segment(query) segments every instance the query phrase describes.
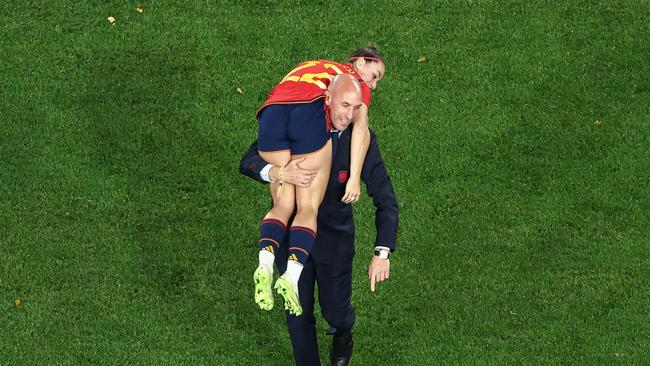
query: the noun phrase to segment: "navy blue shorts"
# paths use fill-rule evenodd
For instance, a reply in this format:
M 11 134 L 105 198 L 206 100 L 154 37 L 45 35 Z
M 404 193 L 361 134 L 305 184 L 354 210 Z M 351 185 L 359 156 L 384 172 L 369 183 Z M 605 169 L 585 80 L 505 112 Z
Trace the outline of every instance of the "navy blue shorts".
M 309 154 L 319 150 L 325 145 L 330 137 L 326 127 L 326 118 L 324 106 L 324 98 L 310 103 L 290 104 L 273 104 L 266 107 L 261 111 L 259 118 L 258 141 L 258 151 L 269 152 L 285 150 L 290 150 L 291 155 Z

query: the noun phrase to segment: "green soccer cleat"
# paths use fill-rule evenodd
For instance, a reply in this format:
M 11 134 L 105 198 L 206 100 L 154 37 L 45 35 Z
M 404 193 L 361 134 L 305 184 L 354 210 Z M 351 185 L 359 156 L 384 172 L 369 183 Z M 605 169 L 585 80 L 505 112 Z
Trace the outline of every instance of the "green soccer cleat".
M 263 267 L 259 267 L 254 271 L 255 293 L 255 301 L 262 310 L 272 310 L 274 303 L 273 295 L 271 287 L 272 276 L 269 270 Z
M 285 310 L 287 310 L 292 314 L 298 316 L 302 314 L 302 309 L 299 302 L 298 293 L 297 289 L 291 283 L 284 275 L 281 275 L 275 283 L 274 287 L 278 293 L 283 297 L 285 306 Z

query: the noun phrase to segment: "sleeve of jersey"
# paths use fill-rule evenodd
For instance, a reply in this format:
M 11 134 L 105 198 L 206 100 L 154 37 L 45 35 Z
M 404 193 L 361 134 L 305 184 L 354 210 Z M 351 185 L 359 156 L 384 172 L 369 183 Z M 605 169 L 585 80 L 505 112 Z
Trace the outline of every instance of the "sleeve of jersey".
M 368 107 L 370 106 L 371 96 L 371 91 L 369 87 L 363 82 L 361 82 L 362 92 L 362 102 Z

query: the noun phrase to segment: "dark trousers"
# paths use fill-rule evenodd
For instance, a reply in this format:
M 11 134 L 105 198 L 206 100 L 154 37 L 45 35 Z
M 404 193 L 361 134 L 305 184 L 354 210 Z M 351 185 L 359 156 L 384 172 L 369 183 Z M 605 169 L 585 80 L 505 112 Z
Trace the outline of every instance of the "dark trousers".
M 351 303 L 352 287 L 352 258 L 342 260 L 335 264 L 328 264 L 316 262 L 310 258 L 304 266 L 299 282 L 299 295 L 303 313 L 300 317 L 286 313 L 288 329 L 297 366 L 307 366 L 320 365 L 320 360 L 317 341 L 316 328 L 316 320 L 313 313 L 315 299 L 314 292 L 316 282 L 318 286 L 318 296 L 321 313 L 331 328 L 335 328 L 337 332 L 351 331 L 355 321 L 355 311 Z M 286 269 L 286 254 L 281 251 L 276 257 L 276 265 L 282 274 Z

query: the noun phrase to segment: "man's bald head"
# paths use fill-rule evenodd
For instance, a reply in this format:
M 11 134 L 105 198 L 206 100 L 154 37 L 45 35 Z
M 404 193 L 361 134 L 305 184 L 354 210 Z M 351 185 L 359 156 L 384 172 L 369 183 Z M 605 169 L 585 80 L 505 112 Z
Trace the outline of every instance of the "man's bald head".
M 330 84 L 328 89 L 329 93 L 350 92 L 358 92 L 361 96 L 361 88 L 358 80 L 350 74 L 345 73 L 343 74 L 336 75 Z
M 362 94 L 361 87 L 358 80 L 349 74 L 339 74 L 332 80 L 326 93 L 325 103 L 329 106 L 330 120 L 335 128 L 339 130 L 344 130 L 352 121 L 354 116 L 354 112 L 360 108 L 362 104 Z

